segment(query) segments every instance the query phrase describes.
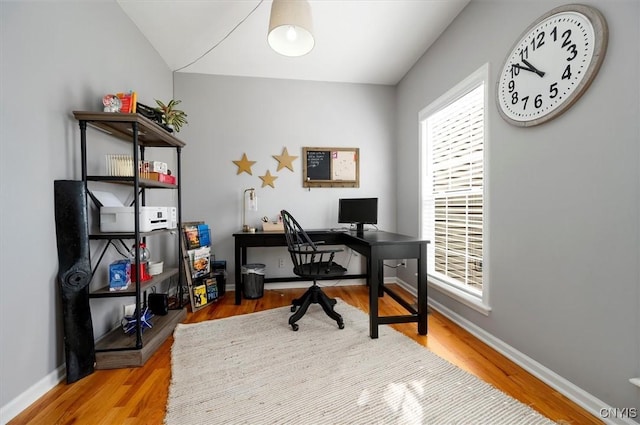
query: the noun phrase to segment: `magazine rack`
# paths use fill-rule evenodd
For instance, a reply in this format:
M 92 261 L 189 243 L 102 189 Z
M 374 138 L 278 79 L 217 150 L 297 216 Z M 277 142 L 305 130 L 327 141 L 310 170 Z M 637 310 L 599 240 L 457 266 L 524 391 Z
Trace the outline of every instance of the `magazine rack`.
M 192 312 L 195 312 L 205 307 L 219 298 L 220 294 L 217 279 L 211 265 L 211 239 L 210 230 L 207 224 L 201 221 L 182 223 L 181 240 L 185 273 L 184 277 L 187 285 Z

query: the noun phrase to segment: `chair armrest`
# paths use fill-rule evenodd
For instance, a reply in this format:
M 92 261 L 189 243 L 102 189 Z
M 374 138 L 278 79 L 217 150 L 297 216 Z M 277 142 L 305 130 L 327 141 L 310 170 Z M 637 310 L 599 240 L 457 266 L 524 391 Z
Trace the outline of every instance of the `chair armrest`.
M 343 252 L 344 250 L 345 249 L 337 248 L 335 249 L 328 249 L 316 250 L 315 252 L 316 254 L 333 253 Z

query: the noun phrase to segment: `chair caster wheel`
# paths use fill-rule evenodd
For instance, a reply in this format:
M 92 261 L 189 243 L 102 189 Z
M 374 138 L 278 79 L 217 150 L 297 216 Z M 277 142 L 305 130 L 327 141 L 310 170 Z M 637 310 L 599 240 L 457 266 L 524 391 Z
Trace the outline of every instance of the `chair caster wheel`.
M 345 325 L 344 327 L 344 323 L 341 322 L 339 323 L 338 324 L 339 329 L 344 329 Z
M 299 327 L 299 325 L 298 325 L 294 323 L 295 324 L 291 324 L 292 330 L 294 331 L 298 331 Z
M 296 310 L 296 306 L 294 305 L 295 306 L 291 306 L 290 310 L 291 312 L 295 312 Z

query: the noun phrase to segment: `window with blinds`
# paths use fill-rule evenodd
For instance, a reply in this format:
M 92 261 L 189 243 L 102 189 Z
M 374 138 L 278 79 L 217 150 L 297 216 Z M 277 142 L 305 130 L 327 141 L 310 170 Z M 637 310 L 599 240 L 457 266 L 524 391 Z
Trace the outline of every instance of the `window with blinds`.
M 446 283 L 459 287 L 470 293 L 483 294 L 483 247 L 484 163 L 485 93 L 484 80 L 472 84 L 466 83 L 462 89 L 448 94 L 449 98 L 441 99 L 425 113 L 421 114 L 421 139 L 423 153 L 422 180 L 422 235 L 430 240 L 428 264 L 429 274 Z

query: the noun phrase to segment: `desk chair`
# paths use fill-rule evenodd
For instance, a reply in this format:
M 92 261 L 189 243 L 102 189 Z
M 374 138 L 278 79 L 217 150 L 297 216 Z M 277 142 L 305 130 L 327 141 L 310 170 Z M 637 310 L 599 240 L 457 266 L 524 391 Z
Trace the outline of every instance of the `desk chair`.
M 333 261 L 336 251 L 341 253 L 342 249 L 319 249 L 318 245 L 323 242 L 313 242 L 308 235 L 289 212 L 282 210 L 281 215 L 284 225 L 284 230 L 288 248 L 294 265 L 293 272 L 298 276 L 313 280 L 313 285 L 299 298 L 293 300 L 291 310 L 294 314 L 289 319 L 289 323 L 294 331 L 298 330 L 297 322 L 306 312 L 310 304 L 315 303 L 319 304 L 328 316 L 337 321 L 339 329 L 344 329 L 344 324 L 341 315 L 334 311 L 336 300 L 328 297 L 315 282 L 319 279 L 335 278 L 345 274 L 348 270 Z

